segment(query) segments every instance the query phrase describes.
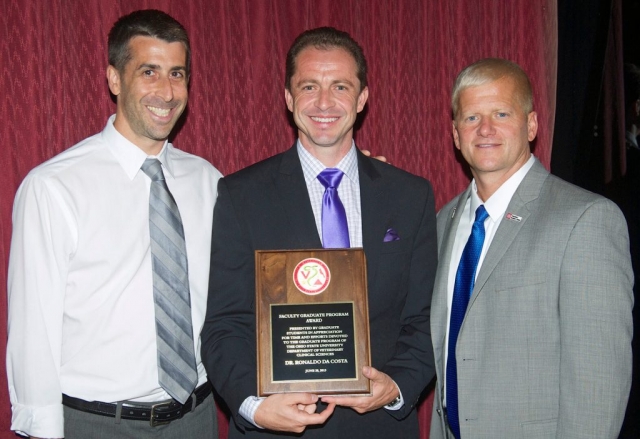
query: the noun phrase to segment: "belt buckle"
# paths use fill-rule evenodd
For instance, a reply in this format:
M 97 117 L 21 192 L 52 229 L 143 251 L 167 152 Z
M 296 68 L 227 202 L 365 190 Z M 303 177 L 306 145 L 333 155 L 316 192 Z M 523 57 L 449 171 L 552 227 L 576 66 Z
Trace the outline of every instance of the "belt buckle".
M 156 409 L 168 408 L 172 402 L 171 400 L 164 402 L 155 404 L 151 406 L 150 423 L 151 427 L 155 427 L 161 425 L 169 424 L 172 420 L 158 420 L 156 417 Z

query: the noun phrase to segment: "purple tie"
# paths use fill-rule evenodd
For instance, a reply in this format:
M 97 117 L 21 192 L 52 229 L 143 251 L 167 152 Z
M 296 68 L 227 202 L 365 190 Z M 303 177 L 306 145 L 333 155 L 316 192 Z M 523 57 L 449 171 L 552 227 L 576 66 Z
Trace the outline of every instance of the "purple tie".
M 326 189 L 323 196 L 322 215 L 322 239 L 324 248 L 349 248 L 350 246 L 348 227 L 345 210 L 337 191 L 339 185 L 344 174 L 342 171 L 336 168 L 326 168 L 317 177 Z

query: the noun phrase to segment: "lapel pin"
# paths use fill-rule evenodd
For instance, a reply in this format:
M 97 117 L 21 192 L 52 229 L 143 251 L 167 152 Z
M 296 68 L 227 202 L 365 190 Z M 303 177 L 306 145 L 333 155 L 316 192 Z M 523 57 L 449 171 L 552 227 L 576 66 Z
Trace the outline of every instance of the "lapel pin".
M 454 207 L 452 211 L 451 218 L 452 220 L 455 216 L 456 210 L 458 208 Z
M 511 213 L 507 213 L 505 217 L 506 219 L 517 222 L 521 222 L 522 221 L 522 217 Z

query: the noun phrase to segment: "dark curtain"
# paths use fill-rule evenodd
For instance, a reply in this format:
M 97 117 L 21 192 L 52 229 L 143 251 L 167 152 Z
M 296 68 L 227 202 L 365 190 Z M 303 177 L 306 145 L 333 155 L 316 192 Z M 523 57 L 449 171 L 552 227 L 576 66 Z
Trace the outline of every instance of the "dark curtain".
M 551 171 L 565 180 L 599 193 L 605 193 L 605 185 L 619 179 L 625 172 L 622 84 L 622 54 L 620 0 L 584 0 L 580 2 L 569 0 L 558 0 L 559 27 L 558 32 L 558 94 L 553 142 L 555 146 L 551 161 Z
M 617 203 L 625 215 L 629 231 L 632 259 L 636 281 L 634 291 L 636 304 L 633 313 L 635 335 L 632 343 L 634 359 L 632 385 L 624 423 L 619 437 L 623 439 L 640 438 L 640 338 L 637 333 L 640 316 L 638 304 L 640 268 L 640 171 L 628 155 L 625 145 L 625 121 L 623 62 L 638 62 L 640 39 L 637 26 L 640 9 L 639 0 L 558 0 L 558 89 L 551 171 L 562 178 L 594 192 L 603 194 Z
M 7 259 L 11 233 L 11 207 L 16 188 L 31 168 L 103 128 L 108 116 L 115 111 L 105 80 L 107 33 L 116 18 L 133 10 L 154 7 L 168 12 L 185 25 L 191 36 L 193 59 L 189 108 L 172 140 L 178 147 L 206 158 L 226 174 L 290 147 L 296 136 L 284 103 L 284 57 L 295 36 L 307 28 L 330 25 L 350 32 L 362 44 L 370 66 L 370 97 L 355 138 L 361 147 L 386 155 L 394 165 L 432 180 L 436 193 L 438 208 L 464 188 L 470 180 L 455 154 L 451 134 L 449 95 L 453 79 L 460 69 L 476 59 L 495 55 L 520 63 L 532 78 L 540 126 L 534 153 L 549 167 L 553 130 L 557 52 L 557 13 L 555 0 L 468 1 L 456 0 L 225 0 L 215 1 L 125 0 L 1 0 L 0 37 L 2 99 L 0 103 L 0 161 L 5 177 L 0 189 L 0 282 L 6 286 Z M 0 372 L 0 438 L 15 437 L 9 432 L 10 410 L 4 366 Z M 431 407 L 431 395 L 420 408 L 423 438 L 428 437 Z M 6 294 L 0 297 L 0 339 L 6 340 Z M 5 342 L 0 343 L 0 357 L 4 358 Z

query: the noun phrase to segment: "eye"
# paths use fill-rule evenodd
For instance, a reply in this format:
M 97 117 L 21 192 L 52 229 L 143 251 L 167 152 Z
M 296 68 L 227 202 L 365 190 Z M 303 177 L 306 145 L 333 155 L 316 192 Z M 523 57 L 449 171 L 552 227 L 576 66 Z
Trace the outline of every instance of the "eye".
M 144 76 L 152 76 L 154 73 L 154 71 L 150 69 L 146 69 L 148 70 L 144 70 L 143 73 Z
M 302 90 L 306 91 L 310 91 L 313 90 L 313 86 L 311 85 L 306 85 L 302 87 Z
M 170 73 L 171 77 L 177 79 L 181 79 L 185 77 L 185 76 L 184 72 L 180 71 L 174 71 Z
M 342 91 L 346 91 L 347 89 L 347 87 L 343 85 L 337 85 L 336 88 L 337 90 Z
M 500 112 L 496 114 L 498 118 L 503 118 L 508 117 L 508 113 L 504 112 Z
M 466 121 L 470 122 L 474 122 L 478 120 L 478 117 L 476 116 L 468 116 L 466 119 Z

